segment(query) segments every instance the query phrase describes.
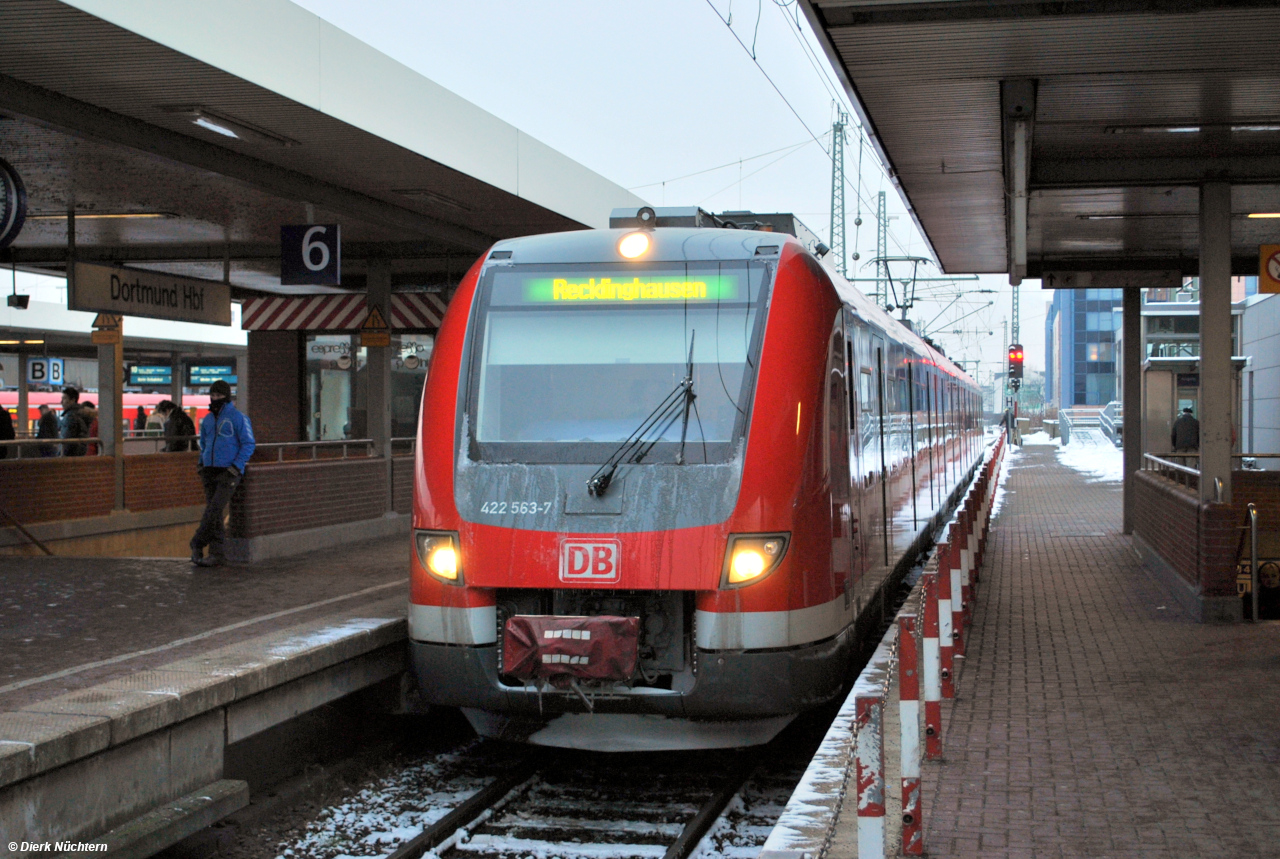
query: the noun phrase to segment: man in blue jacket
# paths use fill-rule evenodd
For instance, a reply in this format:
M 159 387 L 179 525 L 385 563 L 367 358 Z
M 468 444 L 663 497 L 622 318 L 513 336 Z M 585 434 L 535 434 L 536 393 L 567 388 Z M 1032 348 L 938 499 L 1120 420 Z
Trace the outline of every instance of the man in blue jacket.
M 245 471 L 247 463 L 255 448 L 255 441 L 250 420 L 232 405 L 230 387 L 225 380 L 217 380 L 209 387 L 210 410 L 201 423 L 199 469 L 207 504 L 199 526 L 191 541 L 192 563 L 205 568 L 224 564 L 224 513 Z M 202 554 L 206 546 L 210 549 L 207 557 Z

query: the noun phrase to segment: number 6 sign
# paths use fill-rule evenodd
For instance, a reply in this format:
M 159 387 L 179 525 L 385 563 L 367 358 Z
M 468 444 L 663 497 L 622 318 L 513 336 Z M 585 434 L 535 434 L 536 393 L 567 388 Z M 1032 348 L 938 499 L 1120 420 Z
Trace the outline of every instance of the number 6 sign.
M 336 224 L 319 225 L 287 225 L 281 227 L 281 284 L 286 285 L 341 285 L 341 252 L 340 227 Z

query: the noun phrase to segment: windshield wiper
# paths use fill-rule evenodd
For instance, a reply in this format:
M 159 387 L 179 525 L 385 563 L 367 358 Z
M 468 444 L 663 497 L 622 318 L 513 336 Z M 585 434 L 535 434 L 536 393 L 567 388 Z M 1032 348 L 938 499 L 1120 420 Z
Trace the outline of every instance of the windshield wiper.
M 691 336 L 689 359 L 686 368 L 686 375 L 652 412 L 641 422 L 640 426 L 617 447 L 606 461 L 587 481 L 587 494 L 599 498 L 606 493 L 621 462 L 640 463 L 662 437 L 682 410 L 684 418 L 681 437 L 681 447 L 677 460 L 677 464 L 683 464 L 683 453 L 687 431 L 689 411 L 694 399 L 692 362 L 693 350 L 693 338 Z M 657 428 L 654 438 L 646 446 L 645 438 Z

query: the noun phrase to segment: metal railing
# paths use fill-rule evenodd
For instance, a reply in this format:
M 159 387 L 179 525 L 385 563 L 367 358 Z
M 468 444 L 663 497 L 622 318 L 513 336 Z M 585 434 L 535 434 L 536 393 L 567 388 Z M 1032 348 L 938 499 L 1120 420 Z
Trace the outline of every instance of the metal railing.
M 1180 483 L 1189 488 L 1198 488 L 1200 473 L 1199 468 L 1193 468 L 1150 454 L 1143 454 L 1142 470 L 1157 472 L 1162 476 Z
M 61 447 L 74 445 L 85 446 L 92 444 L 98 445 L 100 451 L 103 440 L 99 437 L 65 439 L 51 438 L 6 440 L 0 441 L 0 449 L 16 451 L 17 455 L 13 459 L 56 458 L 62 455 Z M 41 453 L 39 449 L 44 447 L 55 447 L 59 449 L 50 454 Z M 33 447 L 38 449 L 35 455 L 23 452 Z
M 1123 405 L 1117 401 L 1112 401 L 1100 412 L 1098 419 L 1100 427 L 1117 447 L 1122 446 L 1123 442 Z
M 410 437 L 394 437 L 390 439 L 391 452 L 393 456 L 410 455 L 416 453 L 418 440 L 415 435 Z
M 1258 513 L 1254 503 L 1249 503 L 1246 508 L 1249 524 L 1251 547 L 1251 564 L 1250 568 L 1251 582 L 1251 599 L 1252 621 L 1256 623 L 1259 619 L 1259 595 L 1258 558 Z
M 257 444 L 252 460 L 282 462 L 303 460 L 314 461 L 331 459 L 366 458 L 372 455 L 374 444 L 373 439 L 343 439 L 330 440 L 272 443 Z M 359 448 L 361 452 L 353 455 L 349 452 L 351 448 Z M 301 455 L 304 450 L 310 450 L 310 456 Z M 295 456 L 285 456 L 292 453 L 300 454 Z

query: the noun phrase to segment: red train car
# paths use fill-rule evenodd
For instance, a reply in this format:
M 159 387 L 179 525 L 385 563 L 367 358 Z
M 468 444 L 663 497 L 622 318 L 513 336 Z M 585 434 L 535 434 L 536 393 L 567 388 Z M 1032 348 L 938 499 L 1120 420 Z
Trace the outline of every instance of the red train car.
M 551 745 L 604 749 L 740 746 L 766 742 L 797 714 L 834 698 L 850 680 L 848 667 L 889 580 L 909 567 L 980 452 L 980 397 L 972 381 L 935 350 L 823 267 L 799 240 L 780 231 L 652 227 L 653 211 L 640 210 L 633 227 L 503 240 L 471 268 L 443 320 L 424 394 L 415 481 L 409 630 L 413 670 L 427 702 L 461 707 L 481 734 Z

